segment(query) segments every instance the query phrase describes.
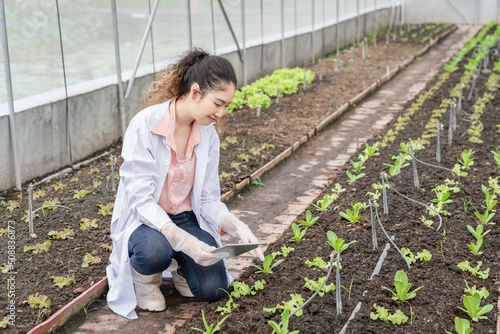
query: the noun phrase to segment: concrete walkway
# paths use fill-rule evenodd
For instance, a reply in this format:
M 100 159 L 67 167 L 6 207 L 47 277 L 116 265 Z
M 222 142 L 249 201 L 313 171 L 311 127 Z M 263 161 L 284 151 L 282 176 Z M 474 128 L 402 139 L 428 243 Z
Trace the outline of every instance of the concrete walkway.
M 384 127 L 401 110 L 403 105 L 420 93 L 427 83 L 462 46 L 464 42 L 478 32 L 481 26 L 461 26 L 443 41 L 374 94 L 353 110 L 350 110 L 320 134 L 295 152 L 293 156 L 262 177 L 265 187 L 252 187 L 227 203 L 233 213 L 250 226 L 260 241 L 273 242 L 322 190 L 339 168 L 348 160 L 357 147 L 365 143 L 369 137 Z M 74 323 L 65 327 L 61 333 L 173 333 L 175 328 L 194 315 L 198 316 L 204 303 L 181 297 L 174 289 L 170 281 L 165 280 L 162 289 L 167 299 L 167 310 L 160 313 L 138 312 L 139 320 L 130 321 L 115 314 L 104 304 L 91 317 L 81 324 Z M 231 274 L 236 278 L 253 259 L 248 256 L 242 256 L 228 260 Z M 224 243 L 233 242 L 229 238 Z

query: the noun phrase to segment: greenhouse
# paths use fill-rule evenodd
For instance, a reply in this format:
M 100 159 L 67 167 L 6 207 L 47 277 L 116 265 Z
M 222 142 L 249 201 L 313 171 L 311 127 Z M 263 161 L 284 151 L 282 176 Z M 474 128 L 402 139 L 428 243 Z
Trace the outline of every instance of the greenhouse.
M 500 107 L 500 0 L 122 0 L 73 2 L 68 0 L 0 1 L 0 31 L 3 69 L 0 73 L 0 311 L 0 333 L 406 333 L 500 333 L 500 221 L 496 212 L 500 189 Z

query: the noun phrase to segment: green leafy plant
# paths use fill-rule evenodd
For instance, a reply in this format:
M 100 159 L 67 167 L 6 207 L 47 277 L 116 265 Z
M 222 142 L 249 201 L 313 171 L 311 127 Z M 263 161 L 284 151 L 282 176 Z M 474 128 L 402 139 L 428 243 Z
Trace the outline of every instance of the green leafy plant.
M 55 184 L 51 185 L 51 187 L 53 187 L 55 191 L 63 189 L 65 189 L 68 187 L 60 181 L 56 181 Z
M 93 186 L 94 188 L 98 188 L 98 187 L 102 186 L 102 182 L 101 181 L 100 182 L 97 178 L 93 180 Z
M 285 301 L 281 304 L 276 305 L 276 307 L 272 308 L 263 307 L 263 311 L 266 312 L 270 312 L 275 313 L 277 309 L 281 309 L 283 310 L 287 309 L 292 313 L 296 310 L 301 306 L 302 306 L 305 300 L 300 294 L 290 294 L 291 299 L 289 301 Z M 295 313 L 296 316 L 300 316 L 303 314 L 303 310 L 301 309 Z
M 367 174 L 365 173 L 361 173 L 357 175 L 352 174 L 350 171 L 346 171 L 346 175 L 348 176 L 349 180 L 349 184 L 350 184 L 359 179 L 365 176 Z
M 81 220 L 80 229 L 83 230 L 95 229 L 99 228 L 99 225 L 96 223 L 100 220 L 98 219 L 93 219 L 91 220 L 86 218 L 82 218 Z
M 448 204 L 453 202 L 453 201 L 448 199 L 450 195 L 450 192 L 443 192 L 436 190 L 438 189 L 433 189 L 433 190 L 435 193 L 437 198 L 432 200 L 432 202 L 440 204 Z
M 311 203 L 316 209 L 317 211 L 322 212 L 327 210 L 333 202 L 335 200 L 335 196 L 326 194 L 322 200 L 318 200 L 317 203 L 318 205 Z
M 226 139 L 225 137 L 224 141 L 229 143 L 230 144 L 236 144 L 237 146 L 238 142 L 237 137 L 226 136 Z
M 73 230 L 69 228 L 67 228 L 63 230 L 58 232 L 56 231 L 52 231 L 48 232 L 48 235 L 53 237 L 53 239 L 74 239 L 74 236 L 75 234 Z
M 482 307 L 480 307 L 481 300 L 481 296 L 477 293 L 472 296 L 463 296 L 463 303 L 466 309 L 459 307 L 458 308 L 467 313 L 471 317 L 472 321 L 477 322 L 481 319 L 488 319 L 488 317 L 483 315 L 489 312 L 493 309 L 493 304 L 488 304 Z
M 37 191 L 33 193 L 33 198 L 34 200 L 45 196 L 45 191 L 40 189 L 40 190 Z
M 272 263 L 274 259 L 272 254 L 268 254 L 265 258 L 262 264 L 262 268 L 254 264 L 249 264 L 252 266 L 258 269 L 255 273 L 263 273 L 272 274 L 273 272 L 272 270 L 282 262 L 285 260 L 283 259 L 278 260 L 273 263 Z
M 60 288 L 63 288 L 64 286 L 68 286 L 75 282 L 74 279 L 74 274 L 71 276 L 64 277 L 62 276 L 50 276 L 51 280 L 52 278 L 53 280 L 54 285 Z
M 476 293 L 478 293 L 479 294 L 481 298 L 485 298 L 486 299 L 489 295 L 489 294 L 488 290 L 484 287 L 479 290 L 480 289 L 477 289 L 475 285 L 473 287 L 469 287 L 468 283 L 465 279 L 466 289 L 465 287 L 464 292 L 469 294 L 472 296 Z
M 306 231 L 306 229 L 305 229 L 301 231 L 298 225 L 294 223 L 292 225 L 292 229 L 294 236 L 289 240 L 293 240 L 297 242 L 300 242 L 305 235 Z
M 103 216 L 111 216 L 112 214 L 113 209 L 114 205 L 113 203 L 109 203 L 105 205 L 99 204 L 96 206 L 100 207 L 98 214 L 102 215 Z
M 265 186 L 260 177 L 253 177 L 252 180 L 252 184 L 260 187 L 261 186 Z
M 462 160 L 458 160 L 462 165 L 464 169 L 470 169 L 470 168 L 474 163 L 474 159 L 471 158 L 471 156 L 475 153 L 471 148 L 467 150 L 464 150 L 461 154 Z
M 374 143 L 371 147 L 367 142 L 365 145 L 364 153 L 371 157 L 380 155 L 380 153 L 378 153 L 379 148 L 378 147 L 378 143 Z
M 352 224 L 358 222 L 361 217 L 362 216 L 359 215 L 360 207 L 359 205 L 355 205 L 354 204 L 352 212 L 350 209 L 346 209 L 346 212 L 339 212 L 340 216 L 347 220 Z
M 422 221 L 426 227 L 433 228 L 432 225 L 435 223 L 431 220 L 427 220 L 425 216 L 421 216 L 420 219 L 420 221 Z
M 12 214 L 12 213 L 15 209 L 20 207 L 20 206 L 19 202 L 12 200 L 6 201 L 8 202 L 1 201 L 2 205 Z
M 11 268 L 10 265 L 4 263 L 3 266 L 0 266 L 0 272 L 3 274 L 5 274 L 9 272 Z
M 28 299 L 22 302 L 25 304 L 29 304 L 30 309 L 31 308 L 37 308 L 42 309 L 47 308 L 51 306 L 51 302 L 46 295 L 40 295 L 39 292 L 36 292 L 35 295 L 29 295 Z
M 267 150 L 272 149 L 276 148 L 275 147 L 274 144 L 262 143 L 261 145 L 261 149 Z
M 306 283 L 305 282 L 304 288 L 308 288 L 310 290 L 314 292 L 318 291 L 318 290 L 324 282 L 326 278 L 327 277 L 322 277 L 317 280 L 318 281 L 311 280 L 306 277 L 304 279 Z M 325 284 L 322 289 L 318 293 L 319 296 L 322 297 L 327 293 L 331 291 L 334 291 L 336 287 L 333 283 L 329 284 Z
M 489 213 L 489 211 L 487 210 L 483 213 L 485 214 L 480 214 L 477 210 L 473 212 L 476 217 L 480 220 L 481 224 L 486 224 L 495 225 L 495 223 L 490 223 L 495 214 L 493 213 Z
M 470 326 L 470 324 L 468 320 L 459 318 L 460 317 L 455 317 L 455 322 L 454 320 L 455 327 L 455 331 L 459 334 L 469 334 L 473 330 Z M 447 334 L 453 334 L 452 332 L 446 331 Z
M 9 323 L 10 318 L 11 317 L 7 316 L 6 317 L 5 316 L 1 322 L 0 320 L 0 329 L 5 329 Z
M 351 163 L 353 167 L 353 171 L 360 173 L 361 171 L 362 170 L 366 168 L 364 165 L 363 167 L 364 161 L 356 162 L 352 160 L 351 159 Z
M 379 319 L 385 322 L 390 322 L 391 320 L 392 324 L 399 325 L 404 323 L 407 322 L 408 318 L 402 311 L 398 310 L 393 314 L 390 314 L 388 309 L 385 308 L 376 304 L 373 304 L 374 308 L 375 306 L 376 313 L 372 312 L 370 314 L 370 319 L 375 320 Z
M 83 267 L 89 267 L 89 265 L 101 263 L 101 258 L 97 256 L 93 256 L 89 253 L 86 253 L 83 258 L 82 268 Z
M 291 252 L 295 250 L 295 248 L 291 247 L 286 247 L 284 244 L 281 248 L 281 251 L 274 252 L 272 253 L 273 257 L 274 259 L 275 257 L 280 255 L 284 257 L 287 257 Z
M 101 247 L 109 251 L 112 251 L 113 250 L 113 246 L 112 245 L 102 244 Z
M 286 308 L 281 315 L 282 321 L 281 320 L 282 325 L 281 326 L 275 322 L 270 320 L 268 322 L 269 324 L 277 334 L 298 334 L 299 330 L 294 331 L 290 331 L 288 330 L 289 322 L 289 315 L 290 311 Z
M 485 195 L 485 197 L 486 209 L 491 211 L 495 212 L 494 208 L 498 202 L 496 199 L 497 197 L 494 192 L 490 194 L 489 191 L 489 190 L 486 186 L 482 185 L 482 190 Z
M 75 190 L 75 195 L 73 195 L 73 198 L 77 199 L 81 199 L 88 195 L 91 192 L 89 191 L 84 189 L 82 190 Z
M 346 250 L 349 246 L 350 245 L 357 242 L 358 241 L 354 240 L 344 245 L 345 241 L 346 240 L 337 237 L 337 236 L 334 232 L 330 231 L 327 232 L 327 237 L 328 241 L 327 242 L 336 252 L 341 253 Z
M 191 327 L 191 329 L 202 332 L 202 333 L 207 334 L 212 334 L 220 330 L 220 327 L 225 320 L 230 316 L 228 315 L 223 318 L 215 325 L 213 323 L 209 325 L 208 324 L 205 317 L 204 312 L 205 311 L 201 310 L 203 322 L 205 327 L 205 330 L 194 327 Z
M 489 275 L 490 268 L 487 269 L 483 271 L 479 270 L 482 265 L 482 261 L 478 261 L 476 267 L 472 267 L 470 262 L 468 261 L 462 261 L 464 262 L 460 262 L 457 266 L 463 271 L 467 271 L 469 272 L 474 276 L 483 279 L 487 279 Z
M 410 289 L 412 285 L 411 283 L 408 283 L 408 277 L 404 271 L 398 271 L 395 276 L 394 281 L 396 292 L 395 292 L 390 289 L 386 287 L 381 287 L 391 292 L 393 295 L 392 299 L 396 301 L 405 301 L 416 297 L 416 292 L 424 287 L 425 285 L 419 287 L 410 292 Z
M 306 265 L 314 269 L 314 270 L 321 271 L 328 269 L 330 267 L 330 263 L 329 262 L 325 262 L 322 258 L 318 257 L 317 257 L 312 260 L 314 261 L 306 260 L 305 263 Z M 339 269 L 342 269 L 342 266 L 339 262 Z M 333 262 L 333 265 L 336 266 L 336 262 Z
M 220 313 L 221 315 L 228 314 L 229 314 L 240 306 L 239 304 L 235 303 L 231 295 L 225 291 L 228 295 L 229 297 L 229 299 L 223 307 L 222 306 L 218 306 L 216 310 L 213 312 Z
M 432 258 L 432 254 L 428 251 L 425 249 L 420 252 L 417 252 L 417 255 L 415 255 L 408 249 L 403 247 L 402 249 L 401 247 L 401 251 L 405 256 L 407 260 L 410 265 L 414 263 L 418 260 L 423 261 L 428 261 Z
M 24 252 L 33 251 L 33 254 L 37 254 L 43 252 L 48 252 L 51 245 L 51 243 L 50 241 L 46 241 L 46 242 L 34 245 L 24 247 Z
M 254 285 L 250 287 L 246 283 L 237 281 L 233 281 L 231 285 L 233 287 L 233 291 L 231 292 L 231 296 L 238 298 L 242 296 L 253 295 L 255 295 L 257 290 L 261 290 L 265 287 L 264 286 L 266 283 L 264 279 L 260 280 L 257 280 L 254 284 Z
M 474 244 L 472 241 L 471 243 L 467 245 L 474 255 L 480 255 L 484 253 L 480 251 L 479 250 L 482 245 L 483 241 L 483 239 L 481 238 L 477 240 L 477 244 Z
M 298 223 L 307 227 L 309 227 L 313 225 L 319 218 L 320 217 L 312 217 L 312 214 L 310 210 L 307 210 L 306 213 L 305 217 L 305 221 L 303 220 L 298 220 Z

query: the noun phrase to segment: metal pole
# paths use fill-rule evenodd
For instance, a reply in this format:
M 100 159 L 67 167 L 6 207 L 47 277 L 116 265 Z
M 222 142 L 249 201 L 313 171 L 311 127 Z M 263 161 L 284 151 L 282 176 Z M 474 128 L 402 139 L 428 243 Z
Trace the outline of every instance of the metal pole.
M 285 32 L 285 28 L 284 9 L 284 0 L 281 0 L 281 67 L 284 68 L 285 68 L 285 42 L 284 38 Z
M 147 23 L 139 49 L 133 68 L 132 72 L 124 97 L 125 99 L 129 97 L 135 78 L 139 64 L 141 58 L 143 53 L 144 49 L 149 33 L 151 27 L 158 7 L 159 0 L 155 0 L 152 10 Z
M 314 29 L 315 11 L 315 0 L 312 0 L 312 22 L 311 41 L 311 46 L 312 64 L 316 63 L 315 62 L 314 43 Z
M 496 20 L 497 24 L 499 23 L 500 15 L 500 0 L 498 0 L 497 3 L 497 13 Z
M 356 22 L 356 43 L 358 46 L 359 42 L 359 14 L 360 16 L 359 7 L 359 0 L 356 0 L 356 9 L 357 13 Z
M 294 0 L 294 28 L 295 32 L 294 43 L 294 65 L 297 66 L 297 5 L 297 0 Z
M 154 49 L 154 43 L 153 32 L 152 25 L 150 29 L 151 45 L 152 57 L 153 73 L 156 74 L 155 66 Z M 149 15 L 151 12 L 151 7 L 150 0 L 148 0 Z
M 212 27 L 213 39 L 213 43 L 214 55 L 216 55 L 216 39 L 215 26 L 214 11 L 213 4 L 213 0 L 210 0 L 211 8 Z
M 480 24 L 480 1 L 478 0 L 476 0 L 476 22 L 477 20 L 476 24 Z
M 17 190 L 22 190 L 22 186 L 17 146 L 18 148 L 15 119 L 13 99 L 12 83 L 11 78 L 10 63 L 8 47 L 8 38 L 7 33 L 5 11 L 4 4 L 4 0 L 0 0 L 0 7 L 1 5 L 0 13 L 1 27 L 0 31 L 4 63 L 4 68 L 6 88 L 6 93 L 8 102 L 9 114 L 10 135 L 14 166 L 15 181 Z
M 245 0 L 241 0 L 241 5 L 242 25 L 242 39 L 243 59 L 243 84 L 247 86 L 247 74 L 246 53 L 246 49 L 245 28 Z
M 405 17 L 406 5 L 406 1 L 404 0 L 402 0 L 402 5 L 401 22 L 401 27 L 403 27 L 405 22 Z
M 264 24 L 263 20 L 264 17 L 263 0 L 260 0 L 260 4 L 261 24 L 261 76 L 265 75 L 264 74 L 264 30 Z
M 322 57 L 325 57 L 325 0 L 323 0 L 322 3 L 322 24 Z
M 189 49 L 192 49 L 192 33 L 191 14 L 191 5 L 190 7 L 191 0 L 187 0 L 187 11 L 188 29 L 188 43 Z
M 336 0 L 336 55 L 335 72 L 338 72 L 339 68 L 338 64 L 339 62 L 339 19 L 339 0 Z
M 122 138 L 123 140 L 126 129 L 126 123 L 124 107 L 123 88 L 123 84 L 121 74 L 121 62 L 120 57 L 119 38 L 119 34 L 117 16 L 116 0 L 111 0 L 112 14 L 112 20 L 114 35 L 115 58 L 117 79 L 118 89 L 118 106 L 121 123 L 121 130 Z

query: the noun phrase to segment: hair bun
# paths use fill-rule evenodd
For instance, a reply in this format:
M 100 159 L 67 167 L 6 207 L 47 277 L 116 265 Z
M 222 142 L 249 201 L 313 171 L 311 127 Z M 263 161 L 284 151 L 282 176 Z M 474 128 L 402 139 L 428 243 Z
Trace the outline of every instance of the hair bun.
M 210 56 L 206 51 L 205 51 L 201 49 L 195 48 L 192 50 L 188 51 L 188 52 L 185 57 L 186 61 L 186 65 L 189 67 L 193 65 Z

